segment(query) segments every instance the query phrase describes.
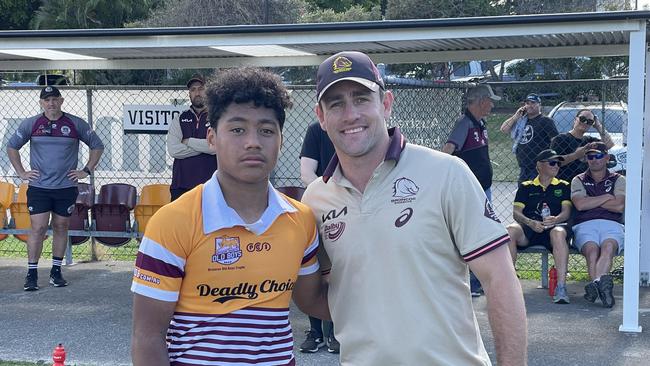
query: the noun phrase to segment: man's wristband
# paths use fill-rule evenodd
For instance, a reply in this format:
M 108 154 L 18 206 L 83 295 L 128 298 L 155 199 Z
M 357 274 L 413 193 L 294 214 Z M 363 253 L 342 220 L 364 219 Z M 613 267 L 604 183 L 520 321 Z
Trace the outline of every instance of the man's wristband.
M 86 166 L 81 170 L 85 172 L 90 176 L 91 174 L 92 176 L 92 171 Z

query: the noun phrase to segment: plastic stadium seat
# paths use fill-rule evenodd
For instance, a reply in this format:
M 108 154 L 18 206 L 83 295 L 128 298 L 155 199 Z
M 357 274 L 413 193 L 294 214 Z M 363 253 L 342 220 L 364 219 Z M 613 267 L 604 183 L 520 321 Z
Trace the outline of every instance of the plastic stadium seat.
M 282 193 L 296 200 L 300 201 L 305 191 L 306 190 L 302 187 L 296 186 L 286 186 L 282 187 L 276 187 L 277 190 Z
M 31 229 L 31 224 L 29 215 L 29 211 L 27 205 L 27 195 L 28 183 L 22 183 L 19 187 L 18 194 L 16 200 L 10 204 L 10 212 L 16 229 Z M 23 242 L 27 242 L 28 234 L 15 234 L 14 236 Z
M 14 184 L 6 182 L 0 182 L 0 217 L 2 228 L 7 228 L 9 223 L 8 221 L 7 212 L 14 197 L 15 192 L 15 188 Z M 0 240 L 4 240 L 8 235 L 6 234 L 0 234 Z
M 128 184 L 118 183 L 102 185 L 97 202 L 92 206 L 93 219 L 95 223 L 95 228 L 97 231 L 130 232 L 131 228 L 130 212 L 135 207 L 137 194 L 136 187 Z M 110 246 L 120 246 L 130 241 L 131 237 L 95 237 L 96 240 L 105 245 Z
M 88 230 L 90 225 L 89 214 L 89 209 L 94 205 L 95 194 L 94 190 L 90 184 L 84 183 L 79 183 L 78 188 L 79 192 L 70 218 L 69 227 L 70 230 Z M 76 245 L 84 243 L 91 237 L 89 236 L 71 236 L 70 241 L 72 245 Z
M 166 184 L 151 184 L 143 187 L 140 196 L 140 202 L 135 206 L 134 213 L 135 219 L 137 224 L 138 232 L 143 233 L 149 220 L 158 209 L 171 201 L 170 189 L 170 185 Z

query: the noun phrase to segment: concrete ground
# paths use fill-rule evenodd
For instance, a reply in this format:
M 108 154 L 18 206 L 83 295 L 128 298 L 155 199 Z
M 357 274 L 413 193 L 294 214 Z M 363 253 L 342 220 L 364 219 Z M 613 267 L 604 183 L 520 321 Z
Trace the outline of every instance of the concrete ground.
M 21 290 L 25 273 L 25 260 L 0 259 L 0 360 L 27 361 L 51 360 L 52 351 L 57 343 L 63 343 L 67 351 L 67 365 L 130 365 L 131 294 L 129 290 L 131 274 L 131 262 L 103 262 L 81 263 L 63 269 L 70 286 L 63 288 L 53 288 L 46 285 L 49 262 L 44 260 L 39 271 L 41 291 L 29 293 Z M 572 300 L 570 305 L 556 305 L 551 302 L 546 290 L 537 289 L 538 281 L 522 281 L 527 306 L 529 326 L 529 366 L 599 365 L 618 366 L 650 365 L 650 288 L 641 288 L 639 321 L 644 330 L 642 333 L 619 333 L 618 328 L 622 320 L 622 285 L 615 285 L 616 305 L 611 310 L 582 300 L 583 283 L 569 283 L 568 289 Z M 494 361 L 494 344 L 488 325 L 485 296 L 473 300 L 486 347 Z M 337 355 L 330 354 L 323 349 L 314 354 L 302 354 L 296 350 L 297 365 L 333 366 L 338 364 Z M 308 318 L 293 308 L 291 318 L 296 346 L 304 339 L 304 331 L 309 327 Z

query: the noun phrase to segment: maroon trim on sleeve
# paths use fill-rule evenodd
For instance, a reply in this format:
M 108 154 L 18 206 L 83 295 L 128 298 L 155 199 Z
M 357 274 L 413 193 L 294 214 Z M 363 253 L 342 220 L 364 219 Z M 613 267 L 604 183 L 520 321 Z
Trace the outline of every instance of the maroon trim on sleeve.
M 468 262 L 477 258 L 497 248 L 502 245 L 509 243 L 510 239 L 508 234 L 506 234 L 490 242 L 485 245 L 470 252 L 463 256 L 463 259 Z

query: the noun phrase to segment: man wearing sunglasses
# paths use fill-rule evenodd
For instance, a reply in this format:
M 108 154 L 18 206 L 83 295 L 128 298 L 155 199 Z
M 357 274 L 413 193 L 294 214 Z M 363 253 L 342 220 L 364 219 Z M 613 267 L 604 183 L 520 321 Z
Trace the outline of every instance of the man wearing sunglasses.
M 598 119 L 589 109 L 580 109 L 576 115 L 572 130 L 554 137 L 551 143 L 551 148 L 565 157 L 557 177 L 570 182 L 575 176 L 583 172 L 587 169 L 587 164 L 584 160 L 585 153 L 588 149 L 592 148 L 594 143 L 602 140 L 608 149 L 614 146 L 612 139 Z M 601 140 L 585 134 L 592 127 L 596 129 L 600 134 Z
M 587 171 L 576 176 L 571 182 L 571 198 L 577 210 L 574 220 L 575 246 L 585 257 L 591 282 L 585 286 L 584 298 L 591 303 L 599 297 L 604 307 L 611 308 L 614 304 L 612 276 L 608 274 L 611 269 L 614 255 L 621 253 L 623 249 L 624 227 L 622 223 L 625 201 L 625 177 L 617 173 L 609 172 L 606 165 L 609 158 L 606 144 L 599 141 L 586 150 L 586 155 L 588 167 Z
M 538 175 L 532 180 L 524 181 L 518 188 L 513 205 L 513 217 L 516 222 L 506 227 L 511 239 L 509 246 L 513 262 L 516 262 L 517 254 L 517 247 L 527 247 L 533 245 L 542 245 L 552 252 L 558 275 L 558 280 L 553 299 L 554 303 L 563 304 L 569 304 L 569 298 L 565 285 L 568 259 L 568 247 L 567 240 L 570 231 L 566 225 L 571 213 L 570 187 L 568 182 L 556 178 L 562 158 L 554 150 L 547 149 L 539 153 L 535 158 Z M 550 216 L 544 217 L 542 212 L 545 204 L 550 210 Z

